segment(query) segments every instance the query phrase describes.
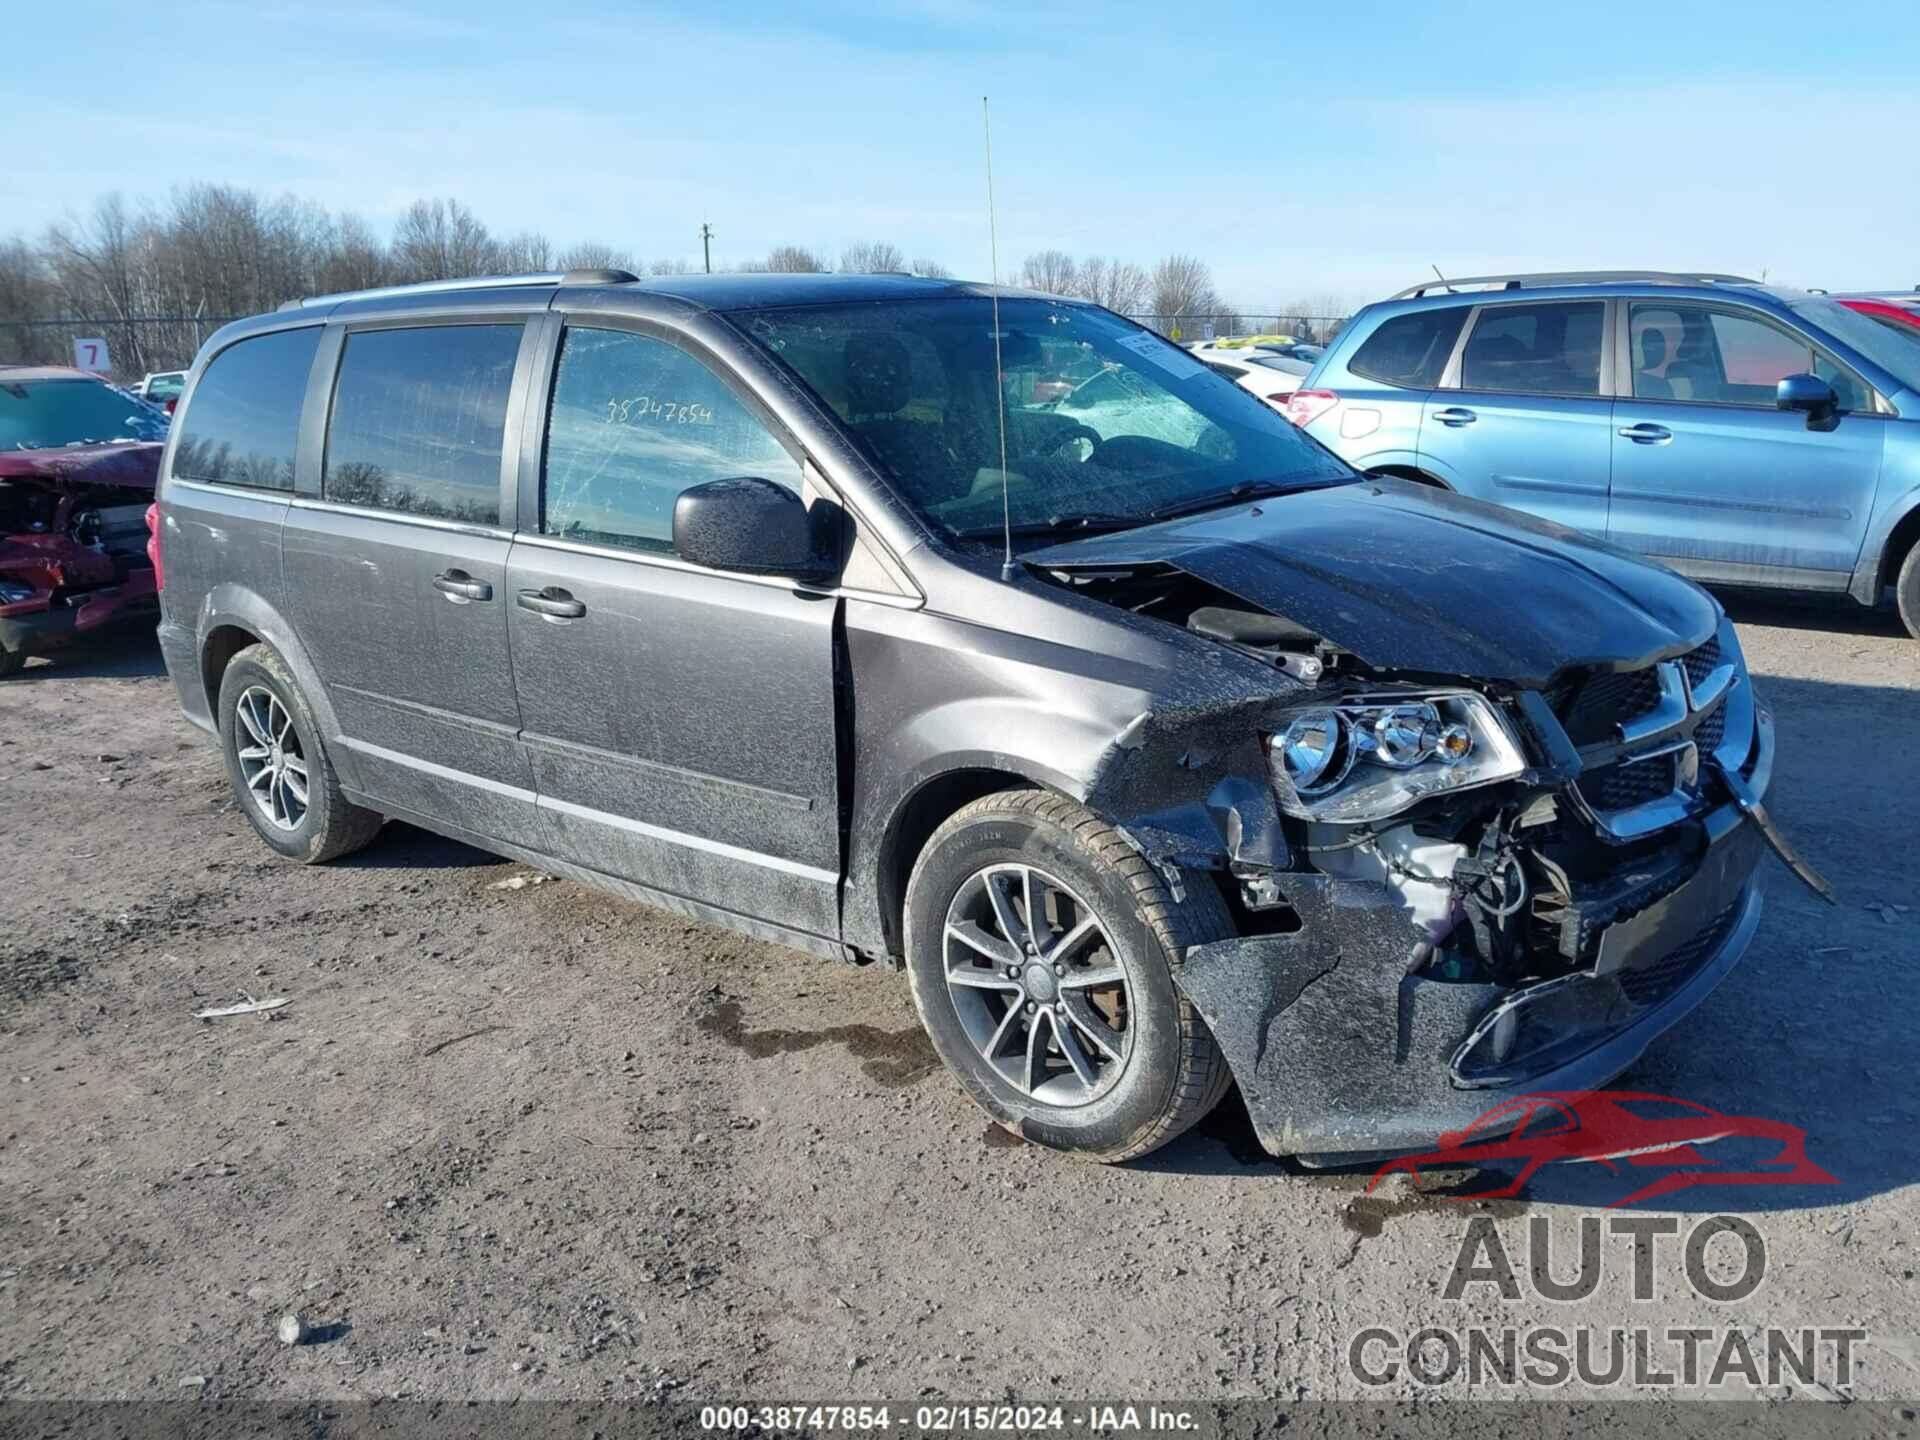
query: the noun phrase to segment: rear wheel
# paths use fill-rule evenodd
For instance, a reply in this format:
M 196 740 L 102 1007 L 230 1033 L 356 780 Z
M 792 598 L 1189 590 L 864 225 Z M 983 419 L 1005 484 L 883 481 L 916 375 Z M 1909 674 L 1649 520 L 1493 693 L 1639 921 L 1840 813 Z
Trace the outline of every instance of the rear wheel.
M 1909 551 L 1900 569 L 1896 583 L 1896 597 L 1900 616 L 1907 629 L 1916 638 L 1920 638 L 1920 541 L 1916 543 Z
M 0 643 L 0 678 L 10 676 L 24 668 L 26 657 L 23 653 Z
M 235 655 L 222 676 L 218 706 L 219 731 L 235 800 L 260 837 L 279 854 L 304 863 L 323 863 L 364 847 L 380 829 L 383 817 L 346 801 L 309 706 L 281 656 L 268 645 L 256 643 Z
M 1230 1075 L 1203 1022 L 1173 980 L 1186 947 L 1232 934 L 1226 907 L 1209 884 L 1196 884 L 1177 902 L 1160 876 L 1115 830 L 1070 800 L 1032 790 L 992 794 L 962 809 L 935 832 L 918 861 L 907 894 L 907 968 L 917 1010 L 940 1056 L 976 1102 L 1000 1124 L 1024 1138 L 1088 1158 L 1115 1162 L 1147 1154 L 1203 1118 L 1225 1091 Z

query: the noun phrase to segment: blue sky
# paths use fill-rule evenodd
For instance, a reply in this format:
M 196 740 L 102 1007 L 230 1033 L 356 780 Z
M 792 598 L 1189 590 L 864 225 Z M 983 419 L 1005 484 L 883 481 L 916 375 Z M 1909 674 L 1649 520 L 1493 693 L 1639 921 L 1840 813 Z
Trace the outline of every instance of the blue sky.
M 1435 4 L 1263 0 L 1256 4 L 918 0 L 892 5 L 404 3 L 226 0 L 51 5 L 15 0 L 5 22 L 14 62 L 0 92 L 14 135 L 0 189 L 0 231 L 32 232 L 108 190 L 158 199 L 180 181 L 211 179 L 300 194 L 384 226 L 417 195 L 458 197 L 500 233 L 526 228 L 699 262 L 699 223 L 714 224 L 717 259 L 758 255 L 774 244 L 885 239 L 975 277 L 988 271 L 978 100 L 992 95 L 1002 269 L 1043 246 L 1140 260 L 1181 249 L 1210 261 L 1223 294 L 1250 308 L 1319 296 L 1361 302 L 1431 273 L 1601 266 L 1705 267 L 1830 288 L 1920 284 L 1920 188 L 1913 180 L 1920 129 L 1920 4 L 1882 3 Z

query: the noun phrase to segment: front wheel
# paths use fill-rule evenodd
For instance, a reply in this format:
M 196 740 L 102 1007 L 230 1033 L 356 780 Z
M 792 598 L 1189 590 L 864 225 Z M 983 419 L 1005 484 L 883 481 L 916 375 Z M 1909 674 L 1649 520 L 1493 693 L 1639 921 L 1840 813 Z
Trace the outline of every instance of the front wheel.
M 1204 1023 L 1173 980 L 1186 947 L 1232 934 L 1226 906 L 1208 882 L 1198 881 L 1176 902 L 1159 874 L 1118 832 L 1073 802 L 1041 790 L 992 794 L 963 808 L 935 832 L 917 863 L 906 897 L 907 968 L 916 1007 L 939 1055 L 975 1101 L 1003 1126 L 1031 1141 L 1109 1163 L 1145 1155 L 1204 1118 L 1223 1093 L 1231 1077 Z

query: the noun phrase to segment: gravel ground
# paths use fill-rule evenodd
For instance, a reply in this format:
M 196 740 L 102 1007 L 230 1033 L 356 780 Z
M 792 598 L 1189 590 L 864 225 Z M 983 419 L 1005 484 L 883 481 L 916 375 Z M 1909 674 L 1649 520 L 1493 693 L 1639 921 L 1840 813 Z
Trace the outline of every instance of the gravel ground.
M 1344 1370 L 1347 1339 L 1364 1324 L 1859 1325 L 1871 1332 L 1853 1387 L 1861 1399 L 1920 1395 L 1920 1165 L 1913 1070 L 1920 898 L 1912 879 L 1920 647 L 1882 616 L 1733 601 L 1752 664 L 1780 717 L 1775 814 L 1841 894 L 1830 911 L 1773 866 L 1769 911 L 1749 960 L 1626 1079 L 1631 1085 L 1801 1125 L 1837 1187 L 1687 1193 L 1661 1201 L 1687 1222 L 1723 1209 L 1750 1217 L 1770 1246 L 1766 1283 L 1744 1304 L 1719 1307 L 1686 1292 L 1674 1246 L 1659 1254 L 1657 1303 L 1632 1302 L 1621 1258 L 1588 1301 L 1448 1302 L 1440 1294 L 1472 1214 L 1489 1215 L 1517 1258 L 1535 1218 L 1571 1253 L 1581 1217 L 1618 1194 L 1550 1172 L 1526 1200 L 1474 1205 L 1404 1193 L 1368 1198 L 1365 1174 L 1315 1174 L 1264 1159 L 1234 1098 L 1199 1132 L 1131 1167 L 1094 1168 L 1028 1147 L 992 1128 L 938 1068 L 898 975 L 818 961 L 596 894 L 402 826 L 333 868 L 294 869 L 270 857 L 232 805 L 213 750 L 179 718 L 148 636 L 103 638 L 0 685 L 0 1395 L 15 1397 L 359 1397 L 989 1398 L 1105 1395 L 1327 1397 L 1368 1393 Z M 192 1012 L 247 995 L 291 999 L 275 1016 L 198 1022 Z M 280 1346 L 274 1322 L 294 1307 L 316 1328 L 309 1344 Z

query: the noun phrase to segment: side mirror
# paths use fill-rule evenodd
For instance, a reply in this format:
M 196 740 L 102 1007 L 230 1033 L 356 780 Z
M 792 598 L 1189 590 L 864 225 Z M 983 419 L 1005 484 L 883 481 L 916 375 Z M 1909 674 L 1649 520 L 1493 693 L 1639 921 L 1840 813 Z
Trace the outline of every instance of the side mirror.
M 1840 417 L 1838 396 L 1830 383 L 1812 373 L 1786 375 L 1778 383 L 1776 389 L 1776 407 L 1781 410 L 1803 412 L 1807 417 L 1807 429 L 1819 431 L 1831 431 L 1837 427 Z
M 831 572 L 831 559 L 801 498 L 790 489 L 756 476 L 708 481 L 683 491 L 675 500 L 672 537 L 677 555 L 691 563 L 716 570 L 816 580 Z

